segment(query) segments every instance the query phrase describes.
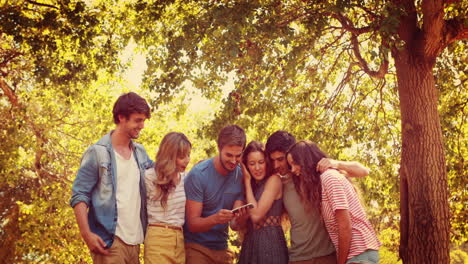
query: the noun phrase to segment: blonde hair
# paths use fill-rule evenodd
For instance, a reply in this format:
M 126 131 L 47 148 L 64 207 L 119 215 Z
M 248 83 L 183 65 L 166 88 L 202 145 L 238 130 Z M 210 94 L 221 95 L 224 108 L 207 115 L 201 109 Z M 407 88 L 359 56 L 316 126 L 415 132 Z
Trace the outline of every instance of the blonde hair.
M 191 144 L 187 137 L 183 133 L 175 132 L 170 132 L 164 136 L 160 144 L 156 157 L 155 169 L 156 175 L 156 180 L 152 182 L 156 188 L 156 193 L 154 197 L 154 201 L 160 199 L 160 203 L 164 210 L 166 209 L 168 196 L 175 188 L 179 175 L 176 164 L 178 157 L 184 157 L 190 154 Z

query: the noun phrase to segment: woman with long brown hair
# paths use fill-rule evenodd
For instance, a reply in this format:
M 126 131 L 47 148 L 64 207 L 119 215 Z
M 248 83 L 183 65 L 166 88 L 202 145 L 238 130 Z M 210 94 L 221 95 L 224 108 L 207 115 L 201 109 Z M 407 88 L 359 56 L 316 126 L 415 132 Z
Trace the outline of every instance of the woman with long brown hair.
M 322 158 L 326 158 L 326 155 L 313 143 L 309 141 L 299 141 L 288 150 L 287 159 L 294 177 L 294 183 L 301 200 L 306 209 L 314 207 L 320 208 L 323 219 L 327 230 L 336 249 L 337 253 L 338 264 L 365 263 L 369 263 L 374 264 L 379 262 L 378 250 L 381 244 L 378 239 L 372 226 L 367 218 L 365 211 L 353 186 L 339 170 L 335 169 L 328 169 L 321 173 L 317 171 L 317 165 Z
M 271 175 L 268 163 L 263 144 L 257 141 L 253 141 L 249 143 L 244 151 L 242 159 L 242 166 L 244 181 L 246 202 L 254 204 L 254 207 L 248 211 L 249 216 L 248 227 L 242 246 L 239 259 L 240 264 L 252 263 L 261 264 L 284 264 L 288 263 L 288 254 L 286 242 L 281 224 L 281 216 L 283 212 L 282 189 L 282 185 L 281 180 L 277 174 Z
M 190 160 L 191 144 L 187 137 L 183 133 L 175 132 L 169 132 L 163 139 L 160 144 L 156 157 L 156 162 L 154 168 L 148 169 L 145 173 L 145 182 L 147 190 L 147 201 L 148 223 L 147 232 L 144 244 L 144 262 L 148 264 L 155 263 L 185 263 L 185 257 L 184 240 L 182 227 L 184 223 L 185 211 L 185 207 L 184 172 Z

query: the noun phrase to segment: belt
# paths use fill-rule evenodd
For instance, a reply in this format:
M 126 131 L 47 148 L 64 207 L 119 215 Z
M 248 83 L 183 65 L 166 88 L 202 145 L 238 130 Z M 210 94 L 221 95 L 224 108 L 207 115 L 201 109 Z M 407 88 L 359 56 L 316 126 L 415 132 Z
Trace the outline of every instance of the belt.
M 183 231 L 182 227 L 178 226 L 169 225 L 165 224 L 154 223 L 150 223 L 149 226 L 160 227 L 170 229 Z

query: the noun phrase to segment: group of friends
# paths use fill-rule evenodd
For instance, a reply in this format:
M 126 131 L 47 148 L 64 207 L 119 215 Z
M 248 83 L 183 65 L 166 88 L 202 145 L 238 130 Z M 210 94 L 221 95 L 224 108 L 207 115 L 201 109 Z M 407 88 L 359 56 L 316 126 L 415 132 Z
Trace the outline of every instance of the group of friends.
M 380 243 L 355 190 L 347 177 L 366 177 L 370 171 L 358 162 L 339 161 L 328 158 L 314 143 L 306 140 L 298 141 L 287 131 L 277 131 L 268 137 L 265 145 L 258 141 L 252 141 L 247 144 L 244 130 L 236 125 L 228 125 L 221 129 L 217 139 L 218 155 L 195 164 L 187 174 L 186 169 L 190 161 L 191 142 L 183 133 L 171 132 L 162 137 L 154 163 L 147 154 L 143 146 L 133 141 L 138 138 L 146 120 L 150 117 L 150 109 L 145 99 L 132 91 L 120 96 L 114 104 L 113 113 L 115 128 L 86 150 L 73 184 L 71 202 L 81 235 L 89 249 L 94 263 L 139 263 L 140 244 L 144 244 L 144 263 L 184 263 L 193 264 L 216 263 L 285 263 L 308 264 L 378 263 Z M 239 256 L 236 261 L 228 247 L 228 228 L 242 233 L 243 240 Z M 290 245 L 288 249 L 282 226 L 286 215 L 290 225 Z M 246 204 L 253 204 L 238 210 L 232 210 Z

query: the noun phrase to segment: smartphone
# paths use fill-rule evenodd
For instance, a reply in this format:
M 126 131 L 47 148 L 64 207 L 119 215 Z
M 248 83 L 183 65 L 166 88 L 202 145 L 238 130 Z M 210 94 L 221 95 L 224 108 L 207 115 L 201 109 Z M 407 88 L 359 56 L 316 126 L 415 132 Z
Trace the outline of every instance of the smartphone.
M 235 213 L 239 210 L 243 208 L 245 208 L 250 209 L 254 207 L 255 206 L 251 203 L 249 203 L 238 207 L 231 210 L 231 212 Z

